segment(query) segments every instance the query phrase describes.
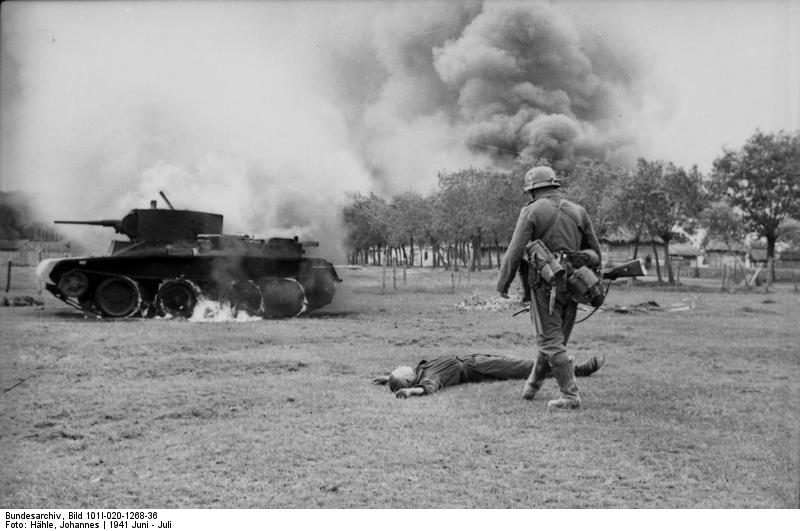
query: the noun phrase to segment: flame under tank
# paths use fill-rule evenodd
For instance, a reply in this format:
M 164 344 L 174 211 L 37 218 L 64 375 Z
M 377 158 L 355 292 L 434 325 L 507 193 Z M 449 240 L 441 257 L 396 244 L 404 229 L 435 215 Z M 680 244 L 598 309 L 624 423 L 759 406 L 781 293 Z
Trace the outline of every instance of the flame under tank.
M 110 256 L 67 258 L 43 261 L 38 271 L 48 291 L 71 306 L 105 317 L 155 316 L 190 317 L 200 300 L 207 299 L 230 304 L 235 310 L 268 318 L 291 317 L 312 311 L 330 303 L 334 295 L 336 282 L 341 282 L 332 264 L 324 259 L 305 257 L 305 247 L 316 243 L 300 243 L 297 238 L 271 238 L 266 240 L 223 234 L 223 215 L 197 211 L 151 208 L 133 210 L 120 220 L 76 221 L 59 221 L 55 222 L 111 227 L 129 237 L 128 241 L 113 241 Z

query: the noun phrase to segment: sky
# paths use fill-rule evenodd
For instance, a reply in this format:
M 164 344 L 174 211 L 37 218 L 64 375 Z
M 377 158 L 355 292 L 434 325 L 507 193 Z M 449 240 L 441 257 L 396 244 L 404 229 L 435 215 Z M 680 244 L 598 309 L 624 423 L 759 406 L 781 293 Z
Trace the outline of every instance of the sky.
M 163 189 L 176 207 L 223 212 L 228 232 L 336 239 L 341 232 L 337 214 L 348 192 L 391 194 L 411 189 L 427 192 L 436 184 L 436 173 L 468 166 L 503 168 L 514 158 L 590 156 L 625 166 L 640 156 L 663 159 L 708 171 L 723 147 L 737 148 L 756 130 L 800 129 L 800 1 L 734 2 L 629 1 L 609 2 L 125 2 L 5 2 L 1 4 L 0 115 L 0 191 L 23 191 L 35 194 L 35 206 L 46 219 L 119 217 L 131 208 L 144 207 Z
M 800 130 L 800 1 L 763 1 L 603 2 L 596 8 L 587 3 L 566 4 L 571 11 L 587 13 L 600 25 L 615 26 L 642 55 L 664 85 L 668 109 L 661 120 L 654 118 L 647 131 L 650 141 L 645 156 L 668 159 L 682 165 L 696 164 L 707 172 L 723 146 L 739 148 L 757 127 L 767 131 Z

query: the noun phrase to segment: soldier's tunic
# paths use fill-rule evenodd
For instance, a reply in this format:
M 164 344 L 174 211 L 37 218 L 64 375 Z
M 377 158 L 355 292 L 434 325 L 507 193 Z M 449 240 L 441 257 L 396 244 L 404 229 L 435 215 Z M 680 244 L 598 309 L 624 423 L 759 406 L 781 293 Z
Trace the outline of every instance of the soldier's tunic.
M 444 387 L 489 379 L 501 380 L 506 379 L 523 379 L 527 377 L 533 366 L 532 360 L 493 355 L 477 354 L 462 356 L 445 356 L 434 359 L 429 362 L 424 360 L 417 365 L 411 387 L 422 387 L 426 394 L 432 394 Z
M 509 246 L 501 264 L 496 287 L 499 292 L 506 293 L 514 278 L 522 260 L 526 244 L 540 238 L 552 253 L 574 252 L 584 249 L 593 249 L 600 257 L 600 246 L 585 208 L 563 198 L 558 188 L 538 191 L 536 200 L 530 202 L 522 208 Z M 536 331 L 539 353 L 546 356 L 552 366 L 557 367 L 568 362 L 565 346 L 575 322 L 577 303 L 573 301 L 566 290 L 558 291 L 552 314 L 549 313 L 550 286 L 532 286 L 531 317 Z
M 445 387 L 471 382 L 478 382 L 487 380 L 526 379 L 530 373 L 534 363 L 532 359 L 525 359 L 498 355 L 473 354 L 462 356 L 444 356 L 428 361 L 423 360 L 416 366 L 414 378 L 409 387 L 422 387 L 426 394 L 432 394 Z M 598 368 L 590 361 L 575 366 L 575 375 L 579 377 L 591 375 Z

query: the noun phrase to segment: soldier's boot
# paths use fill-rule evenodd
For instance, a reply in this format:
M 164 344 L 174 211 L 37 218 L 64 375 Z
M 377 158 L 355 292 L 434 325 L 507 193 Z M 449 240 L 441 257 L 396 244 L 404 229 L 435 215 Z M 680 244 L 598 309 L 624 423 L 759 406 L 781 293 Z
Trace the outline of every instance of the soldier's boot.
M 551 369 L 547 357 L 542 354 L 539 354 L 534 364 L 534 366 L 528 378 L 525 383 L 522 397 L 527 400 L 532 400 L 537 392 L 541 389 L 542 384 L 546 377 L 550 375 Z
M 574 366 L 575 377 L 585 377 L 589 376 L 600 369 L 604 365 L 605 361 L 605 356 L 603 355 L 600 357 L 594 356 L 589 360 L 578 365 Z
M 553 372 L 561 393 L 561 397 L 557 399 L 549 401 L 547 405 L 548 410 L 561 409 L 577 409 L 581 407 L 581 401 L 577 384 L 575 380 L 575 372 L 572 360 L 557 367 L 553 367 Z

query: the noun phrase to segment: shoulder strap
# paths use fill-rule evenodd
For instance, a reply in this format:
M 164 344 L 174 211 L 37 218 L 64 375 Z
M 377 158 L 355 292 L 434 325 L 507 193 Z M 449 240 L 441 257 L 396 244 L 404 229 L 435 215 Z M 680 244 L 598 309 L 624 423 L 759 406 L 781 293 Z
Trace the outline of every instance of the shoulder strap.
M 546 232 L 539 238 L 549 247 L 548 239 L 559 217 L 561 211 L 563 211 L 566 215 L 576 226 L 581 233 L 582 231 L 581 226 L 578 220 L 566 209 L 564 207 L 565 199 L 560 199 L 555 211 L 549 222 Z
M 547 240 L 553 229 L 557 220 L 558 220 L 562 207 L 563 199 L 561 199 L 556 207 L 553 215 L 549 221 L 548 226 L 545 232 L 540 238 L 547 246 Z
M 560 204 L 559 202 L 559 208 L 561 208 L 564 212 L 576 225 L 580 230 L 581 226 L 579 220 L 576 220 L 572 213 L 567 209 L 566 208 L 562 208 L 562 204 L 564 201 L 563 198 Z

